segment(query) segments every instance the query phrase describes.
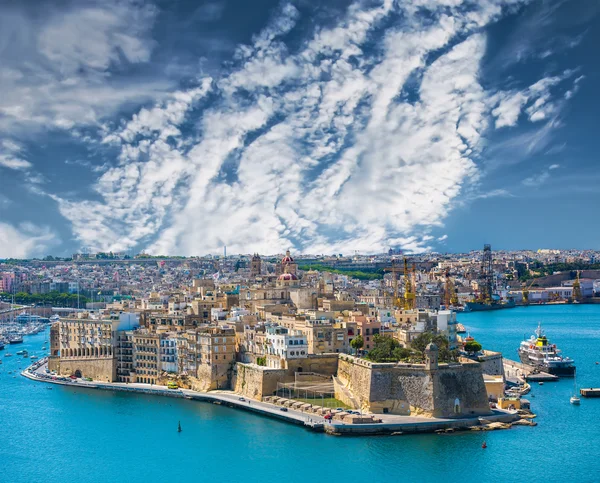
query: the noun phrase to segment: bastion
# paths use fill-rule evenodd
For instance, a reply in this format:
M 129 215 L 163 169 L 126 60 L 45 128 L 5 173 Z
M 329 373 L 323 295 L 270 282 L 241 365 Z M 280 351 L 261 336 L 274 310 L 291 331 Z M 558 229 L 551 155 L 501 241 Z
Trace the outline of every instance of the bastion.
M 434 343 L 426 348 L 426 360 L 424 364 L 388 363 L 375 363 L 348 355 L 340 355 L 338 367 L 338 380 L 352 395 L 364 412 L 443 418 L 455 418 L 479 416 L 491 414 L 481 366 L 479 363 L 471 361 L 451 364 L 438 364 L 438 350 Z M 335 397 L 349 405 L 354 401 L 349 401 L 347 392 L 339 388 Z

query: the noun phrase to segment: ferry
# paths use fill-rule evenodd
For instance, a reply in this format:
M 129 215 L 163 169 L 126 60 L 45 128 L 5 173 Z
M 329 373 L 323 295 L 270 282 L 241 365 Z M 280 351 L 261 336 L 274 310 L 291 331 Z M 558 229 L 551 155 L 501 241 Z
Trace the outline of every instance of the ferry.
M 547 373 L 559 376 L 574 376 L 576 368 L 574 360 L 568 357 L 563 357 L 560 350 L 554 344 L 550 344 L 539 323 L 534 335 L 528 340 L 524 340 L 520 345 L 518 351 L 521 362 L 531 365 Z

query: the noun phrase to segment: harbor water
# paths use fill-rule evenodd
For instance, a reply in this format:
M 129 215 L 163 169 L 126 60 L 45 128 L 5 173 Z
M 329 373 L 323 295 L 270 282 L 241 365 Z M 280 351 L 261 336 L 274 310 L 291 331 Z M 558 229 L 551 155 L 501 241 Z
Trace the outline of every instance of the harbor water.
M 535 383 L 529 396 L 538 426 L 490 432 L 367 437 L 337 437 L 314 433 L 303 428 L 231 408 L 188 400 L 49 385 L 29 380 L 17 374 L 31 362 L 15 354 L 23 349 L 40 356 L 48 333 L 26 337 L 23 344 L 7 346 L 0 354 L 0 482 L 12 483 L 50 481 L 105 482 L 201 481 L 212 482 L 243 482 L 400 481 L 516 481 L 540 479 L 556 481 L 600 481 L 600 399 L 583 399 L 579 407 L 569 404 L 573 390 L 573 379 L 566 379 L 540 386 Z M 530 337 L 540 320 L 549 339 L 576 361 L 580 386 L 600 386 L 600 306 L 571 305 L 518 308 L 489 312 L 459 314 L 459 320 L 486 349 L 503 351 L 506 357 L 516 359 L 518 345 L 524 336 Z M 183 431 L 176 432 L 180 420 Z

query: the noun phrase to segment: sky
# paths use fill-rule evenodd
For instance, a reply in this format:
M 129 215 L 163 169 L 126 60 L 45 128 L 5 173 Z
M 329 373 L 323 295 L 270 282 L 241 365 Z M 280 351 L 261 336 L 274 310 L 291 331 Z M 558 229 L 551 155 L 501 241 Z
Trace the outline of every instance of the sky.
M 83 250 L 182 255 L 241 253 L 375 253 L 394 247 L 409 252 L 462 252 L 490 243 L 498 249 L 581 248 L 600 249 L 600 225 L 592 220 L 600 199 L 597 140 L 599 134 L 600 2 L 581 0 L 327 0 L 195 0 L 146 1 L 142 0 L 0 0 L 0 257 L 64 256 Z

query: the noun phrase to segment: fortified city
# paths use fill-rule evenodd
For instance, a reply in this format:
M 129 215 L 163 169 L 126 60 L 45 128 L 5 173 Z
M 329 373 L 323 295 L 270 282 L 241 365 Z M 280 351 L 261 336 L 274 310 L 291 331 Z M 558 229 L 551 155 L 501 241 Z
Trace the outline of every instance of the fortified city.
M 441 482 L 600 481 L 600 226 L 594 212 L 600 201 L 598 151 L 600 0 L 0 0 L 0 482 L 154 483 L 203 481 L 208 483 Z

